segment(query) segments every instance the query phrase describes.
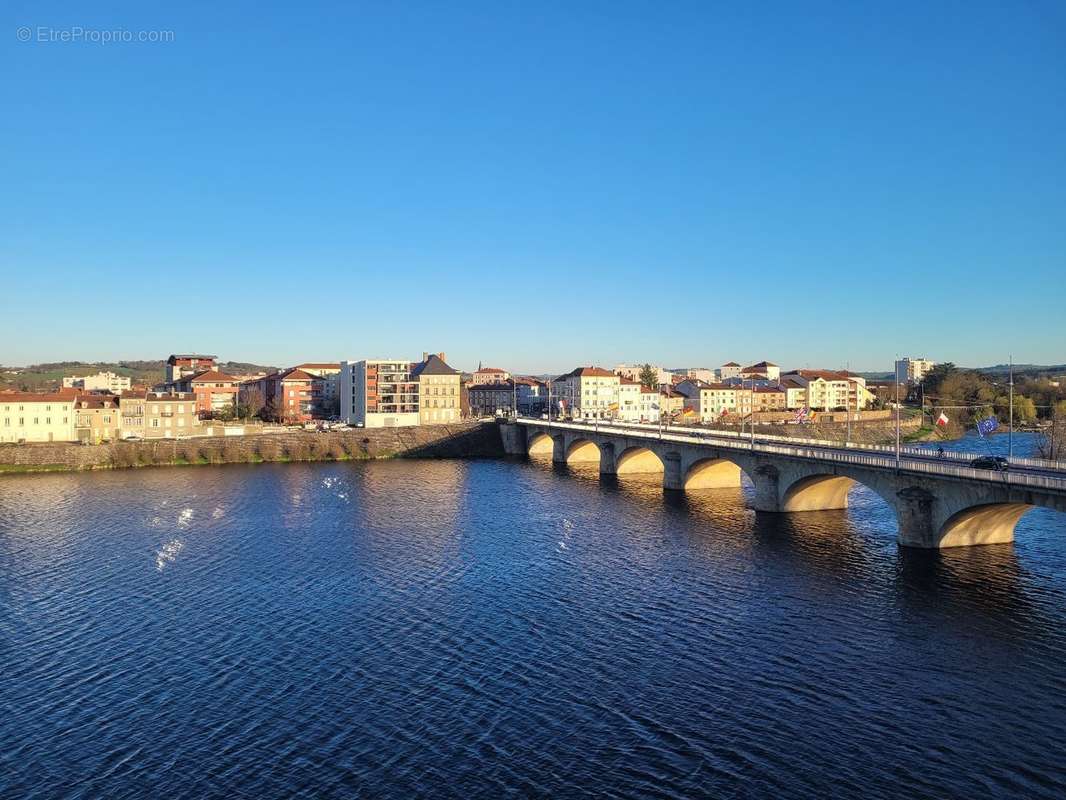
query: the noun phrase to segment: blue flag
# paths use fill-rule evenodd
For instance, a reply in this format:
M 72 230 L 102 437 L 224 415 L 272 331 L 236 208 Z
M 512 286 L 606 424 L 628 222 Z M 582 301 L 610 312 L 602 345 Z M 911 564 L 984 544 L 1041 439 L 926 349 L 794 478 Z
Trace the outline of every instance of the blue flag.
M 977 429 L 980 435 L 983 437 L 995 431 L 998 427 L 998 420 L 994 415 L 977 422 Z

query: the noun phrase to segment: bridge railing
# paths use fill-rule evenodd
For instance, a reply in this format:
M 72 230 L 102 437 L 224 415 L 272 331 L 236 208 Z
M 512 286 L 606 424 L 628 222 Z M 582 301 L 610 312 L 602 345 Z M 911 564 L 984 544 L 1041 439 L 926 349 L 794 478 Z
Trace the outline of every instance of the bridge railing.
M 628 437 L 654 442 L 658 441 L 711 446 L 748 452 L 773 454 L 836 463 L 841 463 L 893 470 L 897 469 L 894 453 L 886 454 L 841 449 L 831 450 L 807 444 L 769 442 L 756 439 L 754 448 L 748 440 L 717 440 L 685 434 L 634 429 L 630 426 L 617 426 L 606 424 L 592 426 L 581 423 L 558 422 L 535 419 L 522 419 L 523 424 L 585 432 L 617 433 Z M 1066 490 L 1066 478 L 1013 472 L 997 472 L 944 462 L 938 459 L 928 460 L 900 458 L 899 471 L 962 478 L 995 484 Z
M 895 446 L 792 437 L 770 434 L 756 433 L 755 442 L 778 442 L 836 449 L 890 453 L 894 456 Z M 663 434 L 680 432 L 697 440 L 717 439 L 750 442 L 750 434 L 737 431 L 724 431 L 715 429 L 683 428 L 679 426 L 662 426 Z M 900 454 L 929 459 L 935 458 L 942 461 L 957 461 L 967 465 L 981 454 L 972 452 L 945 450 L 942 456 L 932 449 L 911 446 L 903 446 Z M 628 430 L 651 431 L 658 437 L 659 425 L 618 421 L 558 422 L 552 421 L 552 425 L 575 425 L 580 429 L 614 427 Z M 1013 457 L 1009 460 L 1013 466 L 1060 471 L 1066 472 L 1066 461 Z M 519 421 L 547 424 L 547 420 L 521 417 Z

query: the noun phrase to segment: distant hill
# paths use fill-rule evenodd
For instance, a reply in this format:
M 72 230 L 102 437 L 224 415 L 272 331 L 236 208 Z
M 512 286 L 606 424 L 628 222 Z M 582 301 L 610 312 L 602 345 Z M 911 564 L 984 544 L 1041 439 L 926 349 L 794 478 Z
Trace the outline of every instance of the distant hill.
M 138 360 L 113 362 L 81 362 L 77 361 L 42 363 L 23 367 L 0 367 L 0 389 L 13 389 L 23 391 L 51 391 L 62 385 L 62 378 L 69 376 L 81 376 L 94 374 L 101 371 L 108 371 L 130 377 L 134 384 L 153 385 L 163 381 L 165 374 L 165 360 L 136 361 Z M 224 372 L 240 374 L 274 371 L 275 367 L 239 362 L 220 362 L 218 366 Z

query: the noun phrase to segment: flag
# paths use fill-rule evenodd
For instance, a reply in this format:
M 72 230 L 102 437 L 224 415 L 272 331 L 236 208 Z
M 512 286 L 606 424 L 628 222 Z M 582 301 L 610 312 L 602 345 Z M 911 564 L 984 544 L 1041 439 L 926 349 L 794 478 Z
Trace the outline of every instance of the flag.
M 802 407 L 796 411 L 795 418 L 795 422 L 801 422 L 806 415 L 807 411 L 806 407 Z
M 998 427 L 998 420 L 994 415 L 977 422 L 977 429 L 980 435 L 983 437 L 995 431 Z
M 937 426 L 942 427 L 946 426 L 949 422 L 949 418 L 942 412 L 941 412 L 935 423 Z

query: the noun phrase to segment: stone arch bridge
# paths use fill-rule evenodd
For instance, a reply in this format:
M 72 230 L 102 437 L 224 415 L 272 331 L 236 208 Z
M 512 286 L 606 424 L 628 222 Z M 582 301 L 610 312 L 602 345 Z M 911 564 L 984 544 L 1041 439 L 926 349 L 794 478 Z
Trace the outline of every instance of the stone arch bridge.
M 945 463 L 935 458 L 904 457 L 897 462 L 894 454 L 872 449 L 814 446 L 795 440 L 787 442 L 718 437 L 708 433 L 666 433 L 644 426 L 596 425 L 523 419 L 500 426 L 506 452 L 513 455 L 549 455 L 554 463 L 598 462 L 600 474 L 662 474 L 664 491 L 740 487 L 743 473 L 754 483 L 754 509 L 761 512 L 797 512 L 847 508 L 849 490 L 858 482 L 877 493 L 897 511 L 900 545 L 924 548 L 941 548 L 1013 541 L 1015 524 L 1027 510 L 1039 506 L 1066 511 L 1066 473 L 1048 469 L 1013 469 L 1005 473 L 971 468 L 966 462 Z

